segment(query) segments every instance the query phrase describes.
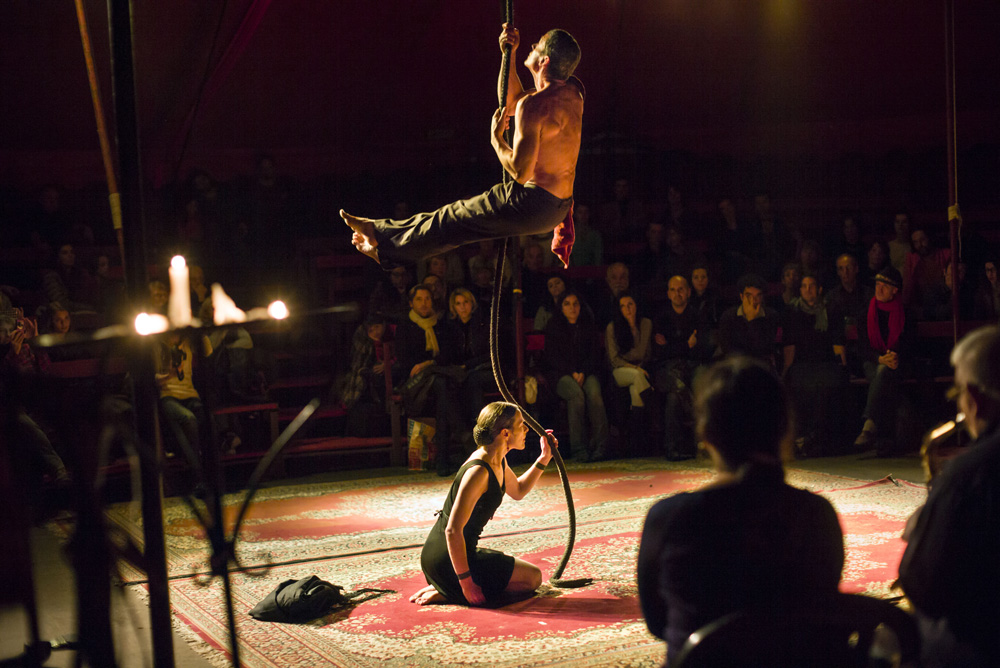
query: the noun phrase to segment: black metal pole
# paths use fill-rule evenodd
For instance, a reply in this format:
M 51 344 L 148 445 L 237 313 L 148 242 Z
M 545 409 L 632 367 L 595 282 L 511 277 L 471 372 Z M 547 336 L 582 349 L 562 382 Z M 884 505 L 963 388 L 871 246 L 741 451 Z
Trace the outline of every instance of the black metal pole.
M 153 663 L 156 668 L 173 668 L 174 659 L 162 513 L 162 478 L 159 466 L 162 456 L 157 413 L 158 394 L 154 381 L 155 368 L 150 341 L 139 341 L 128 356 L 129 369 L 135 385 L 134 406 L 139 448 L 146 448 L 150 456 L 141 457 L 142 512 L 144 535 L 144 564 L 148 580 Z M 126 256 L 126 279 L 131 303 L 136 306 L 143 301 L 146 279 L 145 227 L 139 135 L 137 123 L 131 0 L 108 0 L 109 26 L 117 145 L 121 175 L 121 203 Z

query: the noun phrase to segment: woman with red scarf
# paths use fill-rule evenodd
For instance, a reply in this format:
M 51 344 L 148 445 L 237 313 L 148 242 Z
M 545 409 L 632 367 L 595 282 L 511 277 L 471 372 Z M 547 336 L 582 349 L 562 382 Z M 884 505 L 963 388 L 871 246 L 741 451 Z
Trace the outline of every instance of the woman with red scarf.
M 912 338 L 899 291 L 903 285 L 899 271 L 889 265 L 878 272 L 875 278 L 875 296 L 870 302 L 866 318 L 859 322 L 859 341 L 862 352 L 864 373 L 870 384 L 864 414 L 865 421 L 861 432 L 855 441 L 855 446 L 864 447 L 876 444 L 880 453 L 888 450 L 885 445 L 891 443 L 894 437 L 896 416 L 904 373 L 904 368 L 908 360 L 908 344 Z

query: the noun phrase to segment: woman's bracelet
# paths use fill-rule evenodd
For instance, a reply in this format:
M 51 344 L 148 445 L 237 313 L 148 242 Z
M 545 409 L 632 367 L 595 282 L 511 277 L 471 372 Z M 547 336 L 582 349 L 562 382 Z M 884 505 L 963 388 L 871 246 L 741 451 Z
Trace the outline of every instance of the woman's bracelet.
M 471 570 L 468 570 L 463 573 L 457 575 L 457 580 L 462 580 L 471 577 Z
M 543 472 L 547 469 L 545 464 L 541 464 L 536 460 L 533 465 L 536 468 Z

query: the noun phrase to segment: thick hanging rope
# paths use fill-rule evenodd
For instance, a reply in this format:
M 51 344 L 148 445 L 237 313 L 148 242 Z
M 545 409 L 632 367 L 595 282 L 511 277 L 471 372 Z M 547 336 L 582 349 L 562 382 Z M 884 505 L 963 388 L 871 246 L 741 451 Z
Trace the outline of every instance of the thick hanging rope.
M 537 420 L 521 407 L 505 383 L 500 365 L 498 348 L 500 303 L 507 244 L 510 238 L 504 238 L 499 245 L 495 266 L 490 319 L 490 357 L 493 374 L 498 388 L 504 400 L 518 406 L 525 421 L 534 432 L 554 446 L 554 439 Z M 591 577 L 571 580 L 562 580 L 561 576 L 571 555 L 575 541 L 576 527 L 575 508 L 565 466 L 558 448 L 552 447 L 553 458 L 558 468 L 566 499 L 569 523 L 569 534 L 563 555 L 549 581 L 557 587 L 580 587 L 592 583 Z M 510 66 L 511 45 L 506 44 L 503 51 L 502 72 L 499 100 L 500 107 L 506 106 Z M 510 27 L 513 21 L 512 0 L 505 0 L 505 22 Z M 510 175 L 504 170 L 503 175 L 505 184 L 509 182 Z M 507 130 L 507 142 L 511 142 L 511 129 Z
M 108 132 L 105 122 L 104 113 L 90 39 L 85 13 L 82 0 L 75 0 L 75 4 L 78 21 L 94 111 L 97 130 L 109 193 L 109 203 L 120 256 L 123 266 L 125 263 L 124 240 L 123 236 L 121 202 Z

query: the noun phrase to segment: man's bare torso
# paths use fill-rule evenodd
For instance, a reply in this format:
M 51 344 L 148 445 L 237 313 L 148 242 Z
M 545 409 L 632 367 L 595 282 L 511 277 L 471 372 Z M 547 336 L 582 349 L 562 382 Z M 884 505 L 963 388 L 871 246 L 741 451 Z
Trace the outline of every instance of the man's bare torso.
M 529 92 L 518 101 L 515 116 L 516 132 L 521 132 L 523 114 L 535 114 L 540 120 L 538 152 L 533 171 L 528 183 L 539 186 L 557 197 L 564 199 L 572 196 L 581 141 L 583 106 L 583 94 L 571 79 L 569 83 L 553 82 L 540 91 Z

